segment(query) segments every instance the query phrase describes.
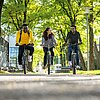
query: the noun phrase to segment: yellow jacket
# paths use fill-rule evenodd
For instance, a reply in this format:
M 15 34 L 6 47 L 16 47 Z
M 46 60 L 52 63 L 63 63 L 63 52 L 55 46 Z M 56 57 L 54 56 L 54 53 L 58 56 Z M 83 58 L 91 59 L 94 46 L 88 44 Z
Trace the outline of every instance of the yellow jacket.
M 18 43 L 21 45 L 26 44 L 26 45 L 30 43 L 33 43 L 34 41 L 32 34 L 32 33 L 29 29 L 29 33 L 30 33 L 28 36 L 28 32 L 24 33 L 23 29 L 22 31 L 21 38 L 20 43 L 19 43 L 20 35 L 20 31 L 17 32 L 16 39 L 16 43 Z

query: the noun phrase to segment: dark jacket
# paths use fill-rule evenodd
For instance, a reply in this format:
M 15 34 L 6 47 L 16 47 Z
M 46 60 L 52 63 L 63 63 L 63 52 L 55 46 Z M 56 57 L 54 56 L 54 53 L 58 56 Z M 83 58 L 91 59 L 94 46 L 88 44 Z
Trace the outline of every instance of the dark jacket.
M 78 43 L 79 40 L 81 44 L 82 43 L 81 36 L 80 38 L 80 33 L 76 31 L 74 35 L 71 30 L 70 32 L 68 32 L 66 39 L 66 43 L 69 42 L 69 43 L 73 44 Z M 70 41 L 68 41 L 68 40 L 69 40 Z

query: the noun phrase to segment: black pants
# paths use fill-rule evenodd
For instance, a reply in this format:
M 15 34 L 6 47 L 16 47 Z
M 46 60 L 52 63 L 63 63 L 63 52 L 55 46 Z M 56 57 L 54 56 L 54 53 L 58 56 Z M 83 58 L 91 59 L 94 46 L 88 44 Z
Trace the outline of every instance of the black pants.
M 47 58 L 48 48 L 47 47 L 43 47 L 44 53 L 44 66 L 46 66 L 47 62 Z M 50 47 L 51 57 L 51 65 L 53 65 L 53 61 L 54 53 L 53 49 L 55 47 L 52 47 L 51 49 Z
M 22 45 L 23 46 L 19 46 L 19 49 L 18 60 L 19 65 L 22 65 L 22 58 L 24 50 L 24 46 Z M 32 56 L 34 51 L 34 47 L 32 46 L 27 46 L 29 45 L 25 46 L 25 50 L 26 49 L 30 51 L 29 55 Z

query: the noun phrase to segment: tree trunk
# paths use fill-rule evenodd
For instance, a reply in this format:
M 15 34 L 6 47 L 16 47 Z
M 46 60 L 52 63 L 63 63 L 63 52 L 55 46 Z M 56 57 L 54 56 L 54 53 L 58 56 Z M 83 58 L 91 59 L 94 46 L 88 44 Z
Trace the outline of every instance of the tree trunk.
M 100 69 L 100 49 L 98 50 L 96 42 L 94 44 L 94 49 L 95 59 L 95 63 L 96 69 Z M 99 39 L 99 41 L 100 41 L 100 40 Z M 100 43 L 99 44 L 100 46 Z
M 94 70 L 95 69 L 94 64 L 94 56 L 93 47 L 94 49 L 93 44 L 94 40 L 93 27 L 93 13 L 90 13 L 89 24 L 89 46 L 90 44 L 89 49 L 90 54 L 89 57 L 89 66 L 90 70 Z M 93 12 L 93 6 L 90 10 Z M 93 2 L 90 3 L 93 4 Z
M 24 17 L 23 23 L 26 23 L 27 11 L 27 0 L 25 0 L 25 6 Z
M 1 0 L 0 3 L 0 38 L 1 36 L 1 17 L 3 4 L 4 0 Z
M 62 51 L 62 46 L 60 42 L 60 62 L 63 68 L 63 62 Z
M 79 52 L 80 62 L 82 66 L 82 68 L 85 72 L 87 69 L 87 68 L 85 64 L 85 63 L 81 50 L 79 48 Z

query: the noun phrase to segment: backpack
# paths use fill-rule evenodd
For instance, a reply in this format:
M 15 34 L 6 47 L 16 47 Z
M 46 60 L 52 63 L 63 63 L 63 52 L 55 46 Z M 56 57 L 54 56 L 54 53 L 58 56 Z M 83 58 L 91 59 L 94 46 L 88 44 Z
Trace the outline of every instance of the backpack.
M 22 30 L 20 30 L 20 33 L 19 44 L 21 40 Z M 28 35 L 30 38 L 30 33 L 28 29 Z

